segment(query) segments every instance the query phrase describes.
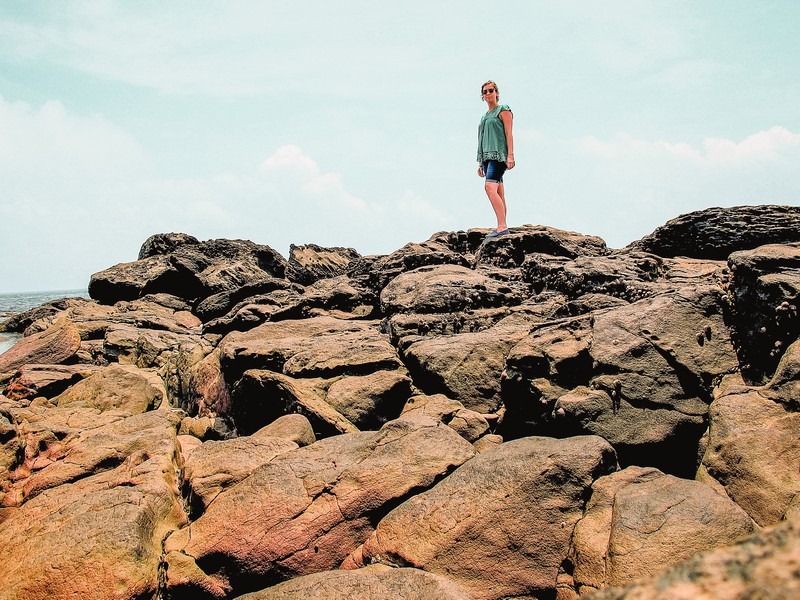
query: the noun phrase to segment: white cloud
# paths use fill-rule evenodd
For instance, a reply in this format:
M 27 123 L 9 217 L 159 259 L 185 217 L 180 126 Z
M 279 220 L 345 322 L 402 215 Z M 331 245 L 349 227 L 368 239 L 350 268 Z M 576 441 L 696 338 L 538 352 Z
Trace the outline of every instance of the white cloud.
M 302 149 L 294 145 L 286 145 L 277 149 L 274 154 L 263 161 L 261 167 L 266 171 L 274 171 L 284 169 L 288 169 L 304 171 L 315 175 L 319 173 L 319 168 L 316 162 L 302 151 Z

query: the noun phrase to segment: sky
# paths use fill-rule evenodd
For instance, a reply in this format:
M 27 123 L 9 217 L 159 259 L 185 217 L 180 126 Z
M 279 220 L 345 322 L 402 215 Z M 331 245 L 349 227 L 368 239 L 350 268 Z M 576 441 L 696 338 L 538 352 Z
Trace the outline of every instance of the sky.
M 288 258 L 290 243 L 350 247 L 364 255 L 385 254 L 438 232 L 496 225 L 475 164 L 478 120 L 486 109 L 480 98 L 481 83 L 493 79 L 513 113 L 516 167 L 505 176 L 509 225 L 540 224 L 602 237 L 611 248 L 622 248 L 678 215 L 710 207 L 755 204 L 800 205 L 800 4 L 795 0 L 588 0 L 496 2 L 415 0 L 387 3 L 349 0 L 261 1 L 0 1 L 0 292 L 85 288 L 92 273 L 135 259 L 143 241 L 156 232 L 184 232 L 201 239 L 247 239 L 270 246 Z

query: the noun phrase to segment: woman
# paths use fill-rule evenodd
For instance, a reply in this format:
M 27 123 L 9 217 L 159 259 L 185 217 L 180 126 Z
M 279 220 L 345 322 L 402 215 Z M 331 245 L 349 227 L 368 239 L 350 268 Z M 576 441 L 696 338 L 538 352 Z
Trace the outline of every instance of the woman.
M 499 105 L 499 90 L 496 82 L 488 81 L 481 86 L 481 98 L 488 104 L 488 109 L 481 119 L 478 131 L 478 144 L 477 159 L 479 164 L 478 175 L 485 178 L 485 190 L 497 217 L 497 228 L 486 236 L 487 239 L 498 237 L 509 233 L 506 221 L 506 205 L 503 181 L 503 175 L 506 170 L 515 167 L 512 128 L 513 115 L 508 105 Z

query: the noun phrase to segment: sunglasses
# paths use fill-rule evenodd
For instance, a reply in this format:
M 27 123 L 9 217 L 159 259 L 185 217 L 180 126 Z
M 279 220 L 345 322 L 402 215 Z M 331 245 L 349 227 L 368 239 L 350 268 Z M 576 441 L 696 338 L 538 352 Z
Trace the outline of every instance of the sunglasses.
M 482 95 L 487 95 L 485 94 L 493 93 L 496 91 L 495 88 L 487 88 L 483 90 L 482 91 Z

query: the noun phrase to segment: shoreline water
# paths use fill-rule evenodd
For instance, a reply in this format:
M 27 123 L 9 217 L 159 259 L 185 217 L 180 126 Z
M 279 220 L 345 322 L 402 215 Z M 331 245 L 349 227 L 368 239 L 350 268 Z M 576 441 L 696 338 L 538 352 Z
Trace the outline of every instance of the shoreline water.
M 21 292 L 10 292 L 0 293 L 0 324 L 16 315 L 32 309 L 54 300 L 69 297 L 89 297 L 87 289 L 69 289 L 67 290 L 33 291 Z M 0 354 L 8 350 L 21 339 L 21 335 L 16 333 L 0 332 Z

